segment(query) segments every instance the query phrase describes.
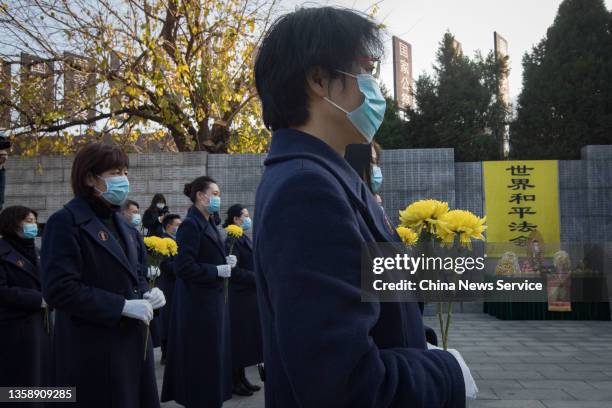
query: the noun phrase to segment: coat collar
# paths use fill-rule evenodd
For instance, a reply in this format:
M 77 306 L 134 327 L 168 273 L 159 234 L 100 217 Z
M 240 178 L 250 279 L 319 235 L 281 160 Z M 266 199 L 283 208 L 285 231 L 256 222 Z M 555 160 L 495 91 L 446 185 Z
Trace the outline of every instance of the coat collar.
M 268 166 L 293 159 L 306 159 L 317 163 L 331 173 L 343 187 L 349 199 L 357 208 L 364 218 L 370 230 L 376 229 L 370 232 L 375 235 L 376 241 L 388 241 L 388 232 L 380 221 L 379 206 L 373 196 L 359 176 L 344 158 L 323 141 L 309 134 L 293 129 L 279 129 L 273 133 L 269 154 L 264 164 Z
M 220 235 L 215 225 L 211 223 L 207 220 L 202 212 L 193 205 L 188 211 L 187 215 L 195 220 L 204 233 L 213 243 L 224 257 L 226 256 L 224 247 L 220 239 Z
M 20 269 L 27 273 L 34 278 L 36 282 L 40 283 L 40 278 L 38 274 L 35 266 L 25 257 L 20 254 L 10 243 L 3 239 L 0 239 L 0 258 L 16 266 Z M 38 255 L 38 251 L 36 251 L 37 257 Z
M 65 205 L 65 208 L 73 214 L 76 224 L 88 233 L 95 242 L 106 250 L 118 260 L 136 281 L 138 281 L 137 271 L 138 267 L 138 256 L 136 248 L 137 244 L 131 229 L 134 229 L 117 213 L 113 214 L 114 219 L 118 232 L 123 238 L 126 245 L 127 255 L 123 250 L 119 242 L 113 237 L 111 233 L 101 220 L 96 215 L 91 207 L 83 197 L 76 197 Z
M 240 240 L 248 249 L 252 251 L 252 243 L 249 237 L 245 233 L 240 239 Z

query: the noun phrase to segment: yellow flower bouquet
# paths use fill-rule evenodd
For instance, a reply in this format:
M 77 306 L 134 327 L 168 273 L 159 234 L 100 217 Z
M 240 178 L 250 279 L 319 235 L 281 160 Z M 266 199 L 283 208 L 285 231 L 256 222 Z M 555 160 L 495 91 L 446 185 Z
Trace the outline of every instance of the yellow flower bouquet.
M 240 226 L 234 224 L 230 224 L 225 229 L 228 235 L 233 238 L 229 251 L 228 255 L 232 255 L 233 248 L 236 241 L 243 236 L 244 232 Z M 229 283 L 228 278 L 223 278 L 225 279 L 224 284 L 224 290 L 225 304 L 228 300 L 228 289 Z
M 457 246 L 471 250 L 472 240 L 484 240 L 483 232 L 486 228 L 486 217 L 480 218 L 469 211 L 463 210 L 450 210 L 447 202 L 430 199 L 413 202 L 399 213 L 400 225 L 397 229 L 397 233 L 406 246 L 413 246 L 420 242 L 439 243 L 444 246 L 449 247 Z M 446 351 L 448 344 L 448 337 L 452 315 L 452 301 L 448 301 L 446 317 L 444 319 L 442 302 L 437 302 L 437 312 L 439 320 L 443 346 Z
M 148 257 L 148 265 L 159 268 L 160 264 L 166 257 L 175 256 L 178 252 L 178 245 L 172 238 L 162 238 L 154 236 L 144 237 L 144 242 L 147 249 Z M 149 278 L 149 285 L 151 290 L 155 286 L 157 277 L 155 276 Z
M 172 238 L 162 238 L 154 236 L 144 237 L 144 243 L 147 249 L 148 261 L 149 267 L 153 266 L 159 270 L 160 265 L 164 258 L 177 255 L 178 251 L 178 245 Z M 147 276 L 150 291 L 156 286 L 156 282 L 157 276 Z M 149 328 L 146 326 L 145 346 L 144 359 L 146 360 L 149 335 Z

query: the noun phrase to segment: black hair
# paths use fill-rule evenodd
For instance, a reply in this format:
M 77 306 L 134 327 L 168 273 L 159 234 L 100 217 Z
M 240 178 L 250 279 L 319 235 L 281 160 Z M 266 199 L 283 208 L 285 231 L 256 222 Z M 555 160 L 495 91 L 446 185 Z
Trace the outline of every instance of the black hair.
M 140 208 L 139 204 L 136 201 L 128 199 L 122 204 L 122 210 L 126 210 L 130 208 L 129 207 L 133 205 L 134 206 L 139 209 L 141 209 Z
M 129 157 L 118 146 L 100 143 L 91 143 L 80 148 L 74 159 L 71 171 L 71 184 L 74 195 L 77 196 L 90 197 L 94 195 L 94 188 L 86 184 L 88 175 L 98 176 L 106 171 L 114 169 L 121 169 L 129 167 Z
M 168 225 L 172 223 L 175 219 L 181 219 L 180 215 L 176 214 L 169 214 L 165 216 L 162 222 L 162 226 L 164 230 L 166 229 Z
M 15 236 L 17 231 L 19 230 L 20 223 L 30 214 L 34 214 L 35 217 L 38 218 L 37 212 L 28 207 L 22 206 L 9 206 L 0 212 L 0 235 L 5 236 Z
M 160 193 L 156 193 L 153 197 L 150 204 L 149 209 L 153 209 L 156 208 L 156 204 L 162 201 L 163 201 L 164 205 L 167 205 L 167 202 L 164 195 Z
M 266 34 L 259 49 L 254 67 L 256 87 L 262 106 L 264 122 L 267 128 L 272 130 L 305 124 L 309 116 L 309 104 L 306 88 L 306 75 L 312 68 L 321 67 L 332 79 L 339 76 L 338 70 L 348 71 L 356 60 L 362 57 L 382 57 L 384 48 L 380 35 L 380 26 L 367 15 L 351 10 L 333 7 L 319 7 L 317 8 L 301 8 L 276 20 Z
M 230 207 L 229 208 L 227 212 L 227 217 L 223 225 L 224 229 L 225 228 L 230 225 L 234 224 L 234 218 L 236 217 L 240 217 L 245 207 L 240 204 L 235 204 Z
M 345 153 L 345 159 L 357 173 L 361 179 L 365 182 L 366 186 L 372 191 L 371 183 L 372 161 L 372 146 L 369 144 L 350 144 L 346 146 Z
M 184 189 L 184 195 L 190 198 L 191 202 L 195 204 L 197 192 L 207 190 L 210 185 L 214 183 L 216 184 L 215 180 L 210 177 L 206 176 L 200 176 L 194 180 L 190 183 L 185 184 Z

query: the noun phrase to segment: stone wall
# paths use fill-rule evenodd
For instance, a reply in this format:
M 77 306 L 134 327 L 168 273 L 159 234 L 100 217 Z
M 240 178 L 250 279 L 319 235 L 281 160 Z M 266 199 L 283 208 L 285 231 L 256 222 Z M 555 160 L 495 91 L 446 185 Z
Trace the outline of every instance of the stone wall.
M 222 214 L 232 204 L 239 202 L 254 212 L 255 194 L 264 166 L 265 155 L 210 155 L 198 153 L 151 153 L 130 155 L 131 199 L 138 201 L 143 209 L 149 205 L 152 195 L 158 192 L 165 194 L 172 212 L 184 215 L 191 202 L 182 193 L 184 184 L 201 175 L 209 175 L 219 183 L 222 191 Z M 453 149 L 384 150 L 381 164 L 384 180 L 381 192 L 386 210 L 393 221 L 397 221 L 398 211 L 414 200 L 425 198 L 434 198 L 449 202 L 450 207 L 468 209 L 479 215 L 483 215 L 482 163 L 455 163 Z M 584 147 L 581 160 L 559 162 L 561 241 L 612 240 L 612 145 Z M 31 207 L 38 211 L 41 222 L 45 222 L 49 215 L 71 199 L 70 176 L 72 157 L 44 156 L 39 158 L 23 159 L 12 157 L 7 165 L 7 183 L 5 205 L 20 204 Z

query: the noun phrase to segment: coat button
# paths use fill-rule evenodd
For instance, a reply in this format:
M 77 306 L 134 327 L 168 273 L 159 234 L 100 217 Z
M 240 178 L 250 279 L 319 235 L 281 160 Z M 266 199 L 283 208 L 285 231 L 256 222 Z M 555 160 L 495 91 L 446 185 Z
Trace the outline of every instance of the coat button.
M 136 289 L 134 289 L 133 292 L 134 294 L 138 294 L 138 290 Z

